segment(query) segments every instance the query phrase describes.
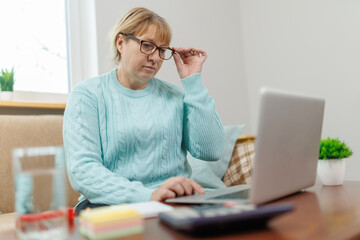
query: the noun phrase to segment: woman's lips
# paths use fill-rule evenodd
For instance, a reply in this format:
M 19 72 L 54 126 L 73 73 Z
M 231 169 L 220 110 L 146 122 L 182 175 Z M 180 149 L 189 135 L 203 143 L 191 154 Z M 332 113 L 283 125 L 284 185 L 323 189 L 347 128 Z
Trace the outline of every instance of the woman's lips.
M 147 66 L 143 66 L 146 68 L 151 70 L 155 70 L 155 67 Z

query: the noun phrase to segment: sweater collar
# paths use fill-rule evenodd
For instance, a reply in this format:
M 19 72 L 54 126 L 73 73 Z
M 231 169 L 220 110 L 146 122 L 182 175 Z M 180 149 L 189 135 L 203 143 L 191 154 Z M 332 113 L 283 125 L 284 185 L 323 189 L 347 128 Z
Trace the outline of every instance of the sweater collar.
M 133 90 L 129 88 L 124 87 L 118 80 L 116 75 L 116 71 L 117 69 L 116 68 L 110 72 L 110 76 L 113 87 L 118 91 L 130 97 L 142 97 L 146 96 L 151 92 L 153 84 L 153 79 L 150 79 L 147 84 L 145 88 L 140 90 Z

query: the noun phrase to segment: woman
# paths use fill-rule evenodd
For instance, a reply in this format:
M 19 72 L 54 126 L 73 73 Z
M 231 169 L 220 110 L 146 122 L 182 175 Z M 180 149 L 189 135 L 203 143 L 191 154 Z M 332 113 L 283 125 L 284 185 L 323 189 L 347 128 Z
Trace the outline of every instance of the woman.
M 223 127 L 214 107 L 214 102 L 202 84 L 200 71 L 207 56 L 205 51 L 193 48 L 169 48 L 171 37 L 171 31 L 165 20 L 153 12 L 143 8 L 135 8 L 123 17 L 114 29 L 112 36 L 113 49 L 118 63 L 118 68 L 105 74 L 79 83 L 72 91 L 65 111 L 63 133 L 69 179 L 74 189 L 82 194 L 76 208 L 77 212 L 88 207 L 153 200 L 159 201 L 179 196 L 205 192 L 201 186 L 189 178 L 191 172 L 186 159 L 187 150 L 194 157 L 210 161 L 219 159 L 224 149 L 224 140 Z M 173 84 L 159 80 L 154 77 L 161 67 L 163 60 L 174 59 L 184 90 Z

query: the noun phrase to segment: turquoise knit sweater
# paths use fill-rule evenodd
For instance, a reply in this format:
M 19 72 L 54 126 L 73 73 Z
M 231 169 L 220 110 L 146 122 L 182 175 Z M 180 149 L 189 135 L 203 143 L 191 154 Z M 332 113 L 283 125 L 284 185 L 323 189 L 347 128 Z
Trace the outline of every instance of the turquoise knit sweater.
M 194 157 L 210 161 L 219 159 L 224 150 L 224 136 L 222 124 L 215 110 L 213 99 L 208 96 L 208 92 L 201 83 L 201 74 L 194 74 L 181 80 L 184 90 L 173 84 L 154 78 L 150 80 L 145 88 L 141 90 L 133 90 L 124 87 L 118 82 L 115 69 L 108 73 L 79 83 L 73 90 L 68 100 L 64 118 L 63 132 L 67 169 L 72 188 L 81 193 L 80 201 L 87 199 L 92 203 L 115 204 L 148 201 L 154 190 L 170 177 L 179 176 L 190 177 L 191 171 L 186 159 L 187 150 Z

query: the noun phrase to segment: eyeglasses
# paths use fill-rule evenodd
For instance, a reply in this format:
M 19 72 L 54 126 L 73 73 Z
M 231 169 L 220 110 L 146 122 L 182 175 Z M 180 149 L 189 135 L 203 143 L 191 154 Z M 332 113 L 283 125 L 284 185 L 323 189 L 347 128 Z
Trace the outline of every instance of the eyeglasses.
M 145 41 L 137 38 L 129 34 L 119 33 L 126 36 L 130 38 L 131 39 L 135 40 L 140 43 L 140 51 L 145 54 L 148 55 L 150 55 L 153 54 L 158 48 L 159 52 L 159 57 L 164 60 L 169 60 L 175 52 L 176 51 L 168 47 L 160 47 L 153 43 L 149 41 Z

